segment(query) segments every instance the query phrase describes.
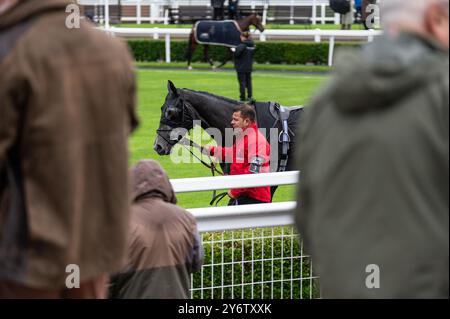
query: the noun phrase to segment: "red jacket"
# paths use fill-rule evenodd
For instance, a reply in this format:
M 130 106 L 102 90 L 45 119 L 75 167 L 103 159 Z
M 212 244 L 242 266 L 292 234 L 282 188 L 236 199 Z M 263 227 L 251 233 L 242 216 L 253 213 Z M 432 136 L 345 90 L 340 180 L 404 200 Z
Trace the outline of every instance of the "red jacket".
M 253 158 L 257 156 L 265 160 L 261 167 L 261 173 L 269 173 L 270 146 L 266 139 L 259 131 L 256 124 L 254 123 L 244 130 L 242 135 L 238 136 L 235 143 L 232 147 L 210 147 L 210 153 L 224 162 L 231 162 L 230 176 L 231 175 L 251 174 L 250 169 L 250 164 Z M 238 189 L 232 189 L 231 193 L 234 198 L 241 196 L 244 196 L 265 202 L 271 202 L 271 197 L 270 186 L 265 187 Z

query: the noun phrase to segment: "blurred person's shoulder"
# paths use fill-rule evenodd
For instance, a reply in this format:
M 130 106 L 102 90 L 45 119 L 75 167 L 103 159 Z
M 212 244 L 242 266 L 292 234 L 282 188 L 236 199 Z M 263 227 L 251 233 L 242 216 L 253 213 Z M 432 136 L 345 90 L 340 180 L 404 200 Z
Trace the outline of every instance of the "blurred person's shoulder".
M 111 56 L 115 55 L 127 57 L 129 53 L 125 42 L 110 35 L 90 22 L 83 19 L 80 22 L 79 27 L 68 24 L 67 15 L 59 12 L 51 14 L 38 19 L 33 26 L 33 28 L 27 38 L 30 51 L 38 54 L 40 50 L 42 54 L 51 55 L 55 58 L 70 57 L 79 54 L 83 54 L 83 57 L 92 56 L 100 57 L 106 55 Z

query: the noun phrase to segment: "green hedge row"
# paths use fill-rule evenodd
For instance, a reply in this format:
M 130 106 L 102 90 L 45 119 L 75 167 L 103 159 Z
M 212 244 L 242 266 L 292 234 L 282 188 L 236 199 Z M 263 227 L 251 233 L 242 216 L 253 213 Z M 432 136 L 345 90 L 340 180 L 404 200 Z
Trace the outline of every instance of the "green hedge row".
M 325 65 L 328 61 L 328 43 L 267 42 L 258 42 L 256 48 L 254 58 L 255 62 L 263 64 L 267 63 L 274 64 L 306 64 Z M 136 61 L 165 61 L 165 42 L 162 40 L 129 40 L 128 43 Z M 187 45 L 187 41 L 171 41 L 171 61 L 186 61 L 185 57 Z M 209 51 L 210 57 L 215 61 L 224 61 L 229 56 L 229 52 L 226 47 L 216 46 L 210 46 Z M 203 60 L 203 46 L 198 46 L 191 61 L 198 62 Z M 335 47 L 346 46 L 354 46 L 359 44 L 346 44 L 338 43 Z
M 292 236 L 290 227 L 275 227 L 277 228 L 260 229 L 219 233 L 207 233 L 203 234 L 204 260 L 204 266 L 202 271 L 194 273 L 192 286 L 194 299 L 207 299 L 226 298 L 243 299 L 260 298 L 279 299 L 320 298 L 320 292 L 318 279 L 312 279 L 311 261 L 309 256 L 304 256 L 297 235 Z

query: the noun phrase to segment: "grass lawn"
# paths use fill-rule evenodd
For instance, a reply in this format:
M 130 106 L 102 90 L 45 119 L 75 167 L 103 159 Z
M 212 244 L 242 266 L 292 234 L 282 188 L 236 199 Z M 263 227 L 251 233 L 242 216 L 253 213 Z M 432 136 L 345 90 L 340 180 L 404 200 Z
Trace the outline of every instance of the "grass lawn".
M 131 162 L 134 163 L 141 159 L 151 158 L 159 161 L 172 179 L 206 176 L 210 175 L 209 171 L 200 164 L 193 163 L 177 164 L 173 163 L 169 156 L 160 156 L 152 149 L 156 134 L 156 130 L 159 125 L 160 110 L 167 92 L 167 80 L 172 80 L 177 87 L 205 91 L 236 99 L 238 98 L 238 86 L 235 72 L 194 71 L 180 70 L 157 70 L 153 69 L 145 70 L 140 69 L 138 73 L 138 88 L 140 127 L 133 135 L 130 141 L 131 153 Z M 286 106 L 305 104 L 315 91 L 328 77 L 321 75 L 307 75 L 283 73 L 259 73 L 257 71 L 253 73 L 254 96 L 259 101 L 275 101 Z M 198 207 L 207 207 L 211 198 L 211 192 L 204 192 L 200 193 L 178 194 L 179 204 L 183 207 L 187 208 Z M 294 186 L 287 186 L 279 189 L 276 194 L 274 201 L 292 200 Z

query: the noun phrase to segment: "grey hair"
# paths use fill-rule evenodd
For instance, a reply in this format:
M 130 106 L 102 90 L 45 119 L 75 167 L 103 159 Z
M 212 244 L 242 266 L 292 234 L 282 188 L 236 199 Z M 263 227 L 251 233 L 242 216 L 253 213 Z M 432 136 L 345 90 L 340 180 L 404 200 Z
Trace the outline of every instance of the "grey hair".
M 380 14 L 382 22 L 383 27 L 388 28 L 394 25 L 416 25 L 420 24 L 424 19 L 425 14 L 426 10 L 431 4 L 436 3 L 448 2 L 448 0 L 412 0 L 408 1 L 402 0 L 380 0 L 381 8 L 381 14 Z

